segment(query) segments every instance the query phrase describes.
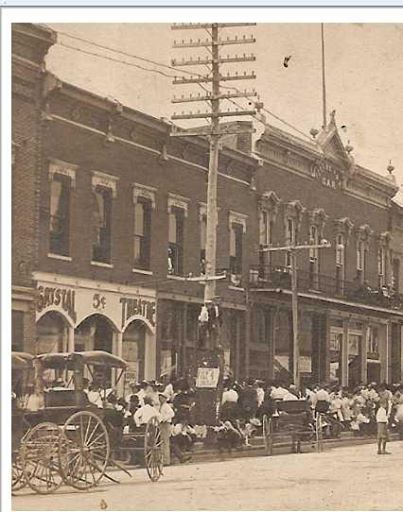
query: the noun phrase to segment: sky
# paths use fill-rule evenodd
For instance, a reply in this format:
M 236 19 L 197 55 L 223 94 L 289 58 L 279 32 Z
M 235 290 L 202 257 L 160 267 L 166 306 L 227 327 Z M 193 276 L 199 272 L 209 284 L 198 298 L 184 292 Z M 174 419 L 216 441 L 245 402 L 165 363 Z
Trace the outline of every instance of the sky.
M 385 176 L 391 160 L 398 185 L 403 184 L 403 31 L 403 24 L 325 24 L 326 88 L 327 111 L 336 110 L 336 121 L 343 141 L 354 148 L 352 153 L 357 163 Z M 76 23 L 72 24 L 49 24 L 58 34 L 58 43 L 50 49 L 47 59 L 47 67 L 61 79 L 103 96 L 116 99 L 123 104 L 155 116 L 169 118 L 174 112 L 206 110 L 208 105 L 183 104 L 179 106 L 170 103 L 174 95 L 204 93 L 198 85 L 187 86 L 172 85 L 172 76 L 181 73 L 98 47 L 70 37 L 75 36 L 133 55 L 169 65 L 172 59 L 202 56 L 205 52 L 198 49 L 173 49 L 173 40 L 208 38 L 206 30 L 191 30 L 173 31 L 170 24 L 154 23 L 132 24 L 103 23 L 99 24 Z M 268 122 L 301 137 L 301 132 L 309 137 L 310 128 L 321 128 L 323 109 L 320 24 L 277 24 L 264 23 L 251 27 L 240 27 L 225 30 L 225 36 L 254 35 L 257 43 L 225 46 L 222 51 L 223 56 L 255 53 L 256 61 L 225 66 L 224 71 L 255 71 L 257 79 L 248 81 L 240 80 L 230 84 L 240 89 L 256 90 L 266 109 L 295 127 L 299 132 L 287 126 L 266 112 L 262 112 Z M 82 52 L 89 52 L 124 61 L 130 65 Z M 257 135 L 263 131 L 264 123 L 256 122 Z M 195 73 L 205 73 L 207 68 L 194 67 Z M 291 56 L 287 68 L 283 64 L 285 56 Z M 247 107 L 247 100 L 236 100 L 242 107 Z M 148 71 L 156 68 L 169 76 Z M 177 121 L 180 125 L 190 127 L 190 122 Z M 231 103 L 224 108 L 236 108 Z M 191 72 L 192 67 L 181 68 Z M 81 50 L 73 50 L 65 45 Z

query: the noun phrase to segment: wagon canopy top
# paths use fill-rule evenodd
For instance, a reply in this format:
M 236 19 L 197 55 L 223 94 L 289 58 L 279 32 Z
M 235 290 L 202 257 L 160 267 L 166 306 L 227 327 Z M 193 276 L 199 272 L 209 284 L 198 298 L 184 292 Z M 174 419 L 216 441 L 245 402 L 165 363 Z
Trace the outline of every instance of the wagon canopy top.
M 62 368 L 74 369 L 82 365 L 88 365 L 106 368 L 116 368 L 127 369 L 127 363 L 122 358 L 104 351 L 93 350 L 95 351 L 89 351 L 65 353 L 51 353 L 41 354 L 36 357 L 42 363 L 44 367 L 53 369 Z
M 24 352 L 12 352 L 11 356 L 12 368 L 14 370 L 23 369 L 32 367 L 32 362 L 34 358 L 34 356 L 28 353 Z

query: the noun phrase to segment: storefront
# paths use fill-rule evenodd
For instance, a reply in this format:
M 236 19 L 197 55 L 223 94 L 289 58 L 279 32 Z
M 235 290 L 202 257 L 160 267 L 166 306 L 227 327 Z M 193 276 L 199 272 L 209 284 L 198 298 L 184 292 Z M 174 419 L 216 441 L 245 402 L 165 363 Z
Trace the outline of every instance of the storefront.
M 104 350 L 122 357 L 129 363 L 128 377 L 130 380 L 155 379 L 157 371 L 156 364 L 156 297 L 155 290 L 77 278 L 41 272 L 36 272 L 35 276 L 36 284 L 36 340 L 35 353 L 64 351 Z

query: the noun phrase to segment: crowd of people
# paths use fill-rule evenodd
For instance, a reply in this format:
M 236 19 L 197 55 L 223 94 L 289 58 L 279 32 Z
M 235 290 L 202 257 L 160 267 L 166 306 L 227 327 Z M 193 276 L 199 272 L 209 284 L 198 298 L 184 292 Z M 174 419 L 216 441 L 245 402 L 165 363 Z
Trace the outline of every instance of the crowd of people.
M 399 437 L 403 441 L 403 384 L 390 385 L 373 383 L 356 386 L 352 389 L 335 385 L 320 384 L 311 386 L 304 385 L 299 389 L 292 384 L 287 385 L 278 381 L 265 383 L 264 381 L 249 379 L 243 384 L 227 382 L 224 389 L 222 408 L 222 417 L 224 421 L 243 420 L 252 425 L 260 425 L 260 421 L 263 415 L 278 416 L 279 402 L 301 400 L 307 401 L 313 413 L 317 412 L 322 413 L 324 420 L 322 424 L 325 436 L 332 437 L 338 437 L 342 431 L 350 430 L 359 435 L 370 436 L 376 434 L 384 441 L 390 428 L 395 428 L 399 433 Z M 385 446 L 381 444 L 380 452 L 385 452 Z
M 126 433 L 134 432 L 143 427 L 153 416 L 159 420 L 163 444 L 163 459 L 165 465 L 170 465 L 172 457 L 184 462 L 190 460 L 194 443 L 198 439 L 207 443 L 212 440 L 220 450 L 238 448 L 249 445 L 251 437 L 261 432 L 263 414 L 277 418 L 281 413 L 280 402 L 306 401 L 312 413 L 312 419 L 319 411 L 323 416 L 322 428 L 325 437 L 338 437 L 342 431 L 351 431 L 360 436 L 378 436 L 378 453 L 385 453 L 389 429 L 396 429 L 403 441 L 403 384 L 391 385 L 371 383 L 357 386 L 352 389 L 335 385 L 320 384 L 311 386 L 303 385 L 298 389 L 292 384 L 277 381 L 267 382 L 251 378 L 239 383 L 228 377 L 224 380 L 219 420 L 214 426 L 196 424 L 193 413 L 198 396 L 185 377 L 163 384 L 155 381 L 151 382 L 131 383 L 124 397 L 118 397 L 118 392 L 95 377 L 92 382 L 84 379 L 83 386 L 85 398 L 90 403 L 105 410 L 112 426 L 117 432 Z M 34 394 L 27 400 L 37 407 L 37 398 Z M 57 380 L 51 389 L 63 388 L 63 384 Z

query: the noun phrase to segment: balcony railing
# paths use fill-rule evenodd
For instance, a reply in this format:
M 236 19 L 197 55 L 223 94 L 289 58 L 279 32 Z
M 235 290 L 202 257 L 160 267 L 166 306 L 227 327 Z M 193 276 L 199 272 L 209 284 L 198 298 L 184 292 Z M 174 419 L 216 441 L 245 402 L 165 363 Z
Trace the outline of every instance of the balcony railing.
M 403 310 L 403 295 L 396 292 L 390 288 L 385 286 L 381 288 L 371 286 L 367 284 L 363 284 L 344 280 L 339 276 L 338 277 L 298 270 L 297 279 L 297 288 L 299 292 L 311 293 L 320 296 L 343 299 L 349 301 L 391 309 L 399 310 Z M 250 286 L 253 288 L 272 288 L 278 290 L 291 290 L 291 271 L 289 267 L 273 266 L 257 266 L 250 269 Z

